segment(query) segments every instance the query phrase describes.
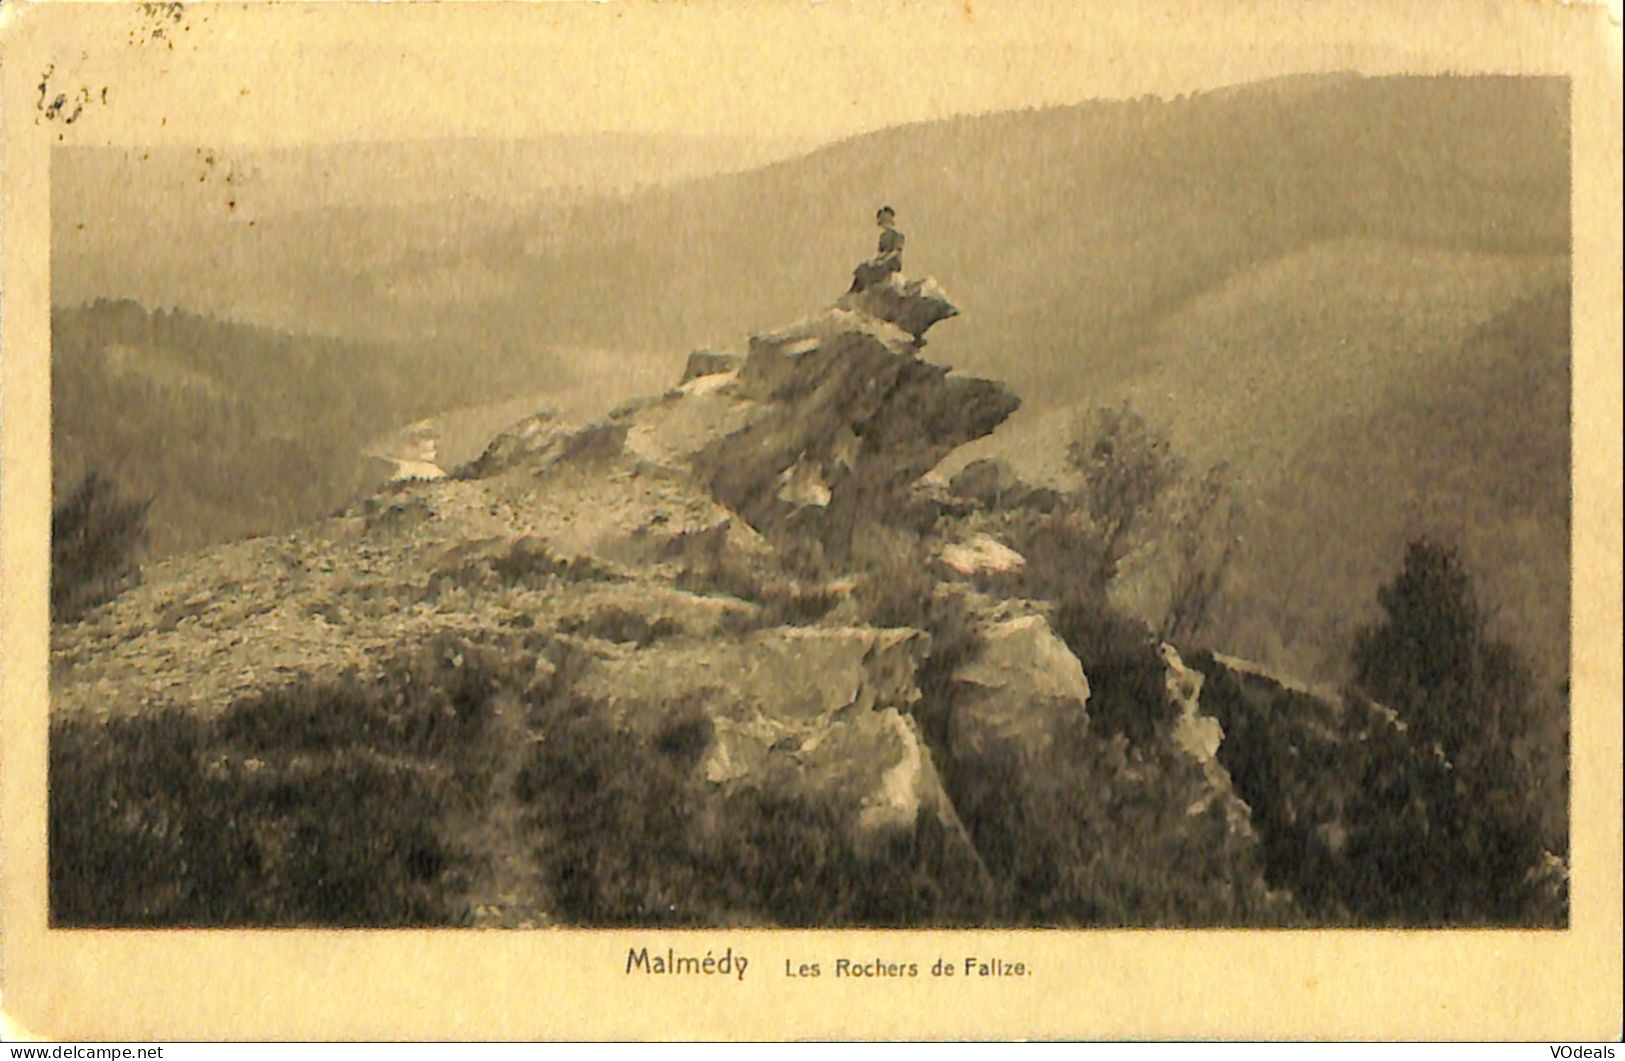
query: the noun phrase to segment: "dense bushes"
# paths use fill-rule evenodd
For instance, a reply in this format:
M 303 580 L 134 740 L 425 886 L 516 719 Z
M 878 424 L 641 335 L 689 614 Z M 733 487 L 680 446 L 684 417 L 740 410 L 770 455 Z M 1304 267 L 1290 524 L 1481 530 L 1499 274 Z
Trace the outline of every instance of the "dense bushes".
M 1126 405 L 1119 407 L 1102 407 L 1085 415 L 1076 428 L 1067 452 L 1068 462 L 1079 479 L 1078 498 L 1099 531 L 1103 542 L 1101 582 L 1114 577 L 1136 534 L 1183 474 L 1183 462 L 1174 454 L 1168 434 L 1155 428 Z
M 270 692 L 213 718 L 176 709 L 103 721 L 69 717 L 52 725 L 48 782 L 50 907 L 52 923 L 65 926 L 420 925 L 459 923 L 469 914 L 459 902 L 467 858 L 443 822 L 484 790 L 490 758 L 482 746 L 490 700 L 503 680 L 492 656 L 471 646 L 439 641 L 375 681 L 346 680 Z
M 959 765 L 953 780 L 953 799 L 999 887 L 998 923 L 1065 926 L 1187 926 L 1273 923 L 1287 916 L 1287 904 L 1268 893 L 1250 833 L 1232 827 L 1225 802 L 1209 786 L 1200 767 L 1163 741 L 1134 745 L 1122 736 L 1103 737 L 1077 719 L 1056 718 L 1052 752 L 1039 762 L 1022 762 L 1008 748 Z
M 712 723 L 698 704 L 674 704 L 656 732 L 646 735 L 611 722 L 608 707 L 562 694 L 537 707 L 535 747 L 516 781 L 516 794 L 530 810 L 536 859 L 543 865 L 559 921 L 588 925 L 721 925 L 736 924 L 905 926 L 965 920 L 984 912 L 971 906 L 978 898 L 943 871 L 945 837 L 932 821 L 876 851 L 859 851 L 853 842 L 856 807 L 813 802 L 774 786 L 771 776 L 725 794 L 716 792 L 696 771 L 713 735 Z
M 1526 793 L 1512 786 L 1512 778 L 1479 761 L 1450 761 L 1424 750 L 1390 727 L 1364 727 L 1360 734 L 1349 734 L 1353 754 L 1340 765 L 1354 780 L 1347 812 L 1351 827 L 1334 880 L 1341 886 L 1338 898 L 1353 923 L 1422 926 L 1514 925 L 1559 927 L 1567 922 L 1566 899 L 1558 882 L 1544 876 L 1545 862 Z
M 1408 545 L 1400 573 L 1377 593 L 1385 618 L 1359 631 L 1351 655 L 1355 683 L 1375 698 L 1399 711 L 1423 742 L 1436 742 L 1452 759 L 1478 752 L 1483 746 L 1506 745 L 1528 729 L 1531 683 L 1528 669 L 1509 645 L 1489 639 L 1472 584 L 1454 549 L 1420 539 Z
M 1399 575 L 1378 593 L 1385 617 L 1361 631 L 1353 655 L 1361 682 L 1338 702 L 1228 668 L 1211 657 L 1194 656 L 1191 663 L 1209 674 L 1201 700 L 1226 730 L 1220 754 L 1240 795 L 1252 805 L 1270 883 L 1291 892 L 1312 923 L 1408 926 L 1487 925 L 1561 925 L 1566 918 L 1561 865 L 1543 850 L 1533 791 L 1511 719 L 1524 717 L 1524 683 L 1506 677 L 1517 669 L 1509 651 L 1485 639 L 1470 579 L 1451 550 L 1420 541 L 1411 546 Z
M 1103 588 L 1135 566 L 1141 579 L 1154 589 L 1155 599 L 1146 601 L 1146 612 L 1160 638 L 1172 640 L 1196 636 L 1206 624 L 1226 580 L 1235 549 L 1240 512 L 1229 470 L 1222 463 L 1197 473 L 1174 451 L 1169 433 L 1126 406 L 1098 408 L 1078 421 L 1066 455 L 1077 482 L 1070 501 L 1098 535 L 1094 547 L 1072 551 L 1084 582 Z
M 1090 683 L 1089 713 L 1096 739 L 1123 735 L 1136 744 L 1146 744 L 1174 715 L 1165 692 L 1166 668 L 1157 651 L 1156 643 L 1144 623 L 1113 608 L 1109 604 L 1071 599 L 1056 607 L 1055 629 L 1081 663 Z
M 62 926 L 397 925 L 445 923 L 451 916 L 437 882 L 452 857 L 433 827 L 445 796 L 441 782 L 420 762 L 382 756 L 351 743 L 305 757 L 264 759 L 234 754 L 199 717 L 171 711 L 108 723 L 70 722 L 53 726 L 50 753 L 50 903 L 53 924 Z

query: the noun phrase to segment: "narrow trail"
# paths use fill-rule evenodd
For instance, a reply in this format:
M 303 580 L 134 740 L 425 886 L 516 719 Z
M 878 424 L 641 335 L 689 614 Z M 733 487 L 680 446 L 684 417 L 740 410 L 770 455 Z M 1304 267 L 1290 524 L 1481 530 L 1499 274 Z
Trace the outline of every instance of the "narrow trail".
M 527 809 L 515 795 L 515 782 L 531 746 L 531 732 L 526 724 L 524 703 L 506 692 L 495 699 L 481 749 L 493 759 L 491 781 L 483 803 L 468 809 L 466 820 L 454 822 L 457 837 L 466 845 L 476 869 L 467 897 L 473 912 L 473 928 L 538 928 L 553 925 L 548 886 L 534 852 L 536 834 L 527 826 Z

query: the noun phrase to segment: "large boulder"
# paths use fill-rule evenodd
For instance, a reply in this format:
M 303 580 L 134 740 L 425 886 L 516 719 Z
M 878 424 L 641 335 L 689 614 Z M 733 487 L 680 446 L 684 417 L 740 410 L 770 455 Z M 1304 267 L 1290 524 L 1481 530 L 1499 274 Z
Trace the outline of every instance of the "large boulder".
M 879 514 L 906 510 L 908 488 L 955 447 L 991 432 L 1019 406 L 1019 399 L 995 381 L 963 377 L 917 357 L 907 336 L 887 322 L 836 308 L 775 334 L 755 338 L 734 386 L 735 396 L 755 405 L 743 427 L 716 439 L 695 454 L 693 468 L 715 496 L 761 531 L 792 526 L 817 538 L 836 553 L 845 551 L 855 527 Z M 818 497 L 818 516 L 808 520 L 809 497 Z
M 859 291 L 842 296 L 837 305 L 841 308 L 860 312 L 895 325 L 918 341 L 933 324 L 958 315 L 959 311 L 933 278 L 905 279 L 901 273 L 890 273 L 886 278 Z
M 562 420 L 554 410 L 544 410 L 523 419 L 497 435 L 478 458 L 457 471 L 458 477 L 479 478 L 497 474 L 522 462 L 539 460 L 556 451 L 573 432 L 579 430 L 579 425 Z
M 712 787 L 719 830 L 727 831 L 726 816 L 736 794 L 747 789 L 826 812 L 845 825 L 847 841 L 859 852 L 876 852 L 927 827 L 940 841 L 941 872 L 978 880 L 983 871 L 910 712 L 920 695 L 915 676 L 930 640 L 916 630 L 861 627 L 782 627 L 759 631 L 734 642 L 681 641 L 601 653 L 577 677 L 571 693 L 619 726 L 654 739 L 684 710 L 695 714 L 706 737 L 695 755 L 695 769 Z
M 971 462 L 952 477 L 948 489 L 953 496 L 973 502 L 991 512 L 1025 507 L 1044 513 L 1053 512 L 1061 503 L 1061 495 L 1052 488 L 1036 487 L 1023 480 L 1008 462 L 997 458 L 982 458 Z
M 1012 750 L 1020 761 L 1035 762 L 1050 751 L 1057 719 L 1083 720 L 1091 691 L 1080 663 L 1041 614 L 1030 614 L 989 623 L 981 632 L 980 649 L 973 659 L 952 672 L 956 688 L 950 727 L 950 750 L 956 762 L 979 759 L 998 749 Z
M 938 558 L 947 569 L 958 575 L 967 577 L 1012 575 L 1022 570 L 1027 562 L 1023 556 L 988 533 L 976 532 L 943 543 L 938 550 Z

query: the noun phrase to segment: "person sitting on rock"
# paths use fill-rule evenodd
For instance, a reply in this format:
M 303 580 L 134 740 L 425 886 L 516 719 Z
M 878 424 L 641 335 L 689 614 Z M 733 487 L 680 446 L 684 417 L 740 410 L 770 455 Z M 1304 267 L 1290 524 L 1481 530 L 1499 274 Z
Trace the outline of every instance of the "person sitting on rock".
M 879 240 L 877 257 L 862 263 L 855 269 L 853 283 L 849 293 L 856 293 L 883 281 L 891 274 L 901 271 L 901 255 L 905 240 L 904 234 L 895 228 L 895 211 L 889 206 L 884 206 L 877 212 L 876 221 L 882 230 Z

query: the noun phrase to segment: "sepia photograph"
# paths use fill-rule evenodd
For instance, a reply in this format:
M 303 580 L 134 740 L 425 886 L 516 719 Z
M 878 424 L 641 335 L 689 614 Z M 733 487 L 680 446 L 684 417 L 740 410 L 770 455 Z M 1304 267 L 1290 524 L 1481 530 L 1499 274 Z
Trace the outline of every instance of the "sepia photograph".
M 1124 8 L 1062 34 L 969 4 L 830 5 L 774 16 L 745 4 L 429 5 L 364 19 L 348 5 L 102 5 L 4 101 L 48 168 L 48 306 L 49 530 L 42 864 L 48 930 L 485 929 L 544 942 L 565 929 L 641 931 L 606 959 L 629 982 L 728 952 L 729 973 L 795 977 L 721 931 L 777 929 L 958 930 L 1528 930 L 1558 937 L 1571 928 L 1576 365 L 1575 80 L 1564 71 L 1422 63 L 1396 43 L 1303 59 L 1245 45 L 1158 63 L 1113 58 L 1109 36 L 1135 24 Z M 983 947 L 962 975 L 1025 977 L 1030 958 Z M 925 58 L 967 34 L 960 81 Z M 406 44 L 372 47 L 367 26 L 388 23 Z
M 936 119 L 820 138 L 582 135 L 251 146 L 168 143 L 55 147 L 52 154 L 52 543 L 51 916 L 60 925 L 1563 925 L 1565 921 L 1570 374 L 1567 86 L 1559 78 L 1329 75 Z M 188 28 L 176 6 L 153 14 L 148 47 Z

